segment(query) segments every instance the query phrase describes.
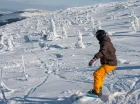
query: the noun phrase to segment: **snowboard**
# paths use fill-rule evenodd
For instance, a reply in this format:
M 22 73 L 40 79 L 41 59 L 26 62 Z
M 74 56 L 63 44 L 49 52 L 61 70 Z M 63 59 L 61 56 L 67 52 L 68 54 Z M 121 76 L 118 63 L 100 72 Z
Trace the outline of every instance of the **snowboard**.
M 94 94 L 87 93 L 86 96 L 89 97 L 98 98 L 100 97 Z

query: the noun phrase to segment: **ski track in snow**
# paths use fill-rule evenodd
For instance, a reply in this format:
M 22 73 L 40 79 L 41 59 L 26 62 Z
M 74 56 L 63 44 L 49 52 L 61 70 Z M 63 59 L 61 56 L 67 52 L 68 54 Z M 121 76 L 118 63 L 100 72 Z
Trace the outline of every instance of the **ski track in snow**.
M 5 97 L 7 98 L 7 102 L 3 103 L 3 93 L 0 99 L 0 104 L 69 104 L 140 104 L 140 58 L 139 60 L 140 54 L 139 42 L 140 38 L 140 30 L 137 26 L 137 32 L 132 32 L 131 21 L 131 15 L 136 15 L 139 19 L 140 15 L 139 11 L 140 9 L 140 2 L 138 1 L 136 2 L 120 2 L 81 7 L 69 8 L 65 10 L 60 10 L 52 12 L 46 13 L 36 16 L 31 17 L 21 21 L 0 27 L 0 32 L 2 36 L 0 42 L 0 53 L 1 61 L 0 59 L 1 79 L 1 85 L 4 91 Z M 93 81 L 93 77 L 92 73 L 101 65 L 99 61 L 92 67 L 88 67 L 87 65 L 89 61 L 98 50 L 99 48 L 98 42 L 93 34 L 95 33 L 93 27 L 100 28 L 107 30 L 117 51 L 118 66 L 113 73 L 109 73 L 106 78 L 103 88 L 103 96 L 99 99 L 91 98 L 84 96 L 88 90 L 92 88 Z

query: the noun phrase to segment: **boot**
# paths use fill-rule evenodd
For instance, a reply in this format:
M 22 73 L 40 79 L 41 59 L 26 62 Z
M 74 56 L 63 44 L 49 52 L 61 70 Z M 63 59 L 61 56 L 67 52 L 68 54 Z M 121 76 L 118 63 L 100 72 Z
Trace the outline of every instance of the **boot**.
M 98 97 L 102 96 L 102 86 L 100 89 L 100 93 L 95 93 L 97 92 L 93 89 L 87 92 L 90 94 L 93 94 L 98 96 Z

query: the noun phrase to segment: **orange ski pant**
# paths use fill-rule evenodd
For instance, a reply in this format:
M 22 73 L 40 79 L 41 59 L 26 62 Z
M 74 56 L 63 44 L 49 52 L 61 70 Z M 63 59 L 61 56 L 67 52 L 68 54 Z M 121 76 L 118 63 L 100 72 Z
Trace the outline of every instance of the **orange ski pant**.
M 100 88 L 103 86 L 104 82 L 104 78 L 106 77 L 107 73 L 108 73 L 115 69 L 117 67 L 115 66 L 111 66 L 107 64 L 104 64 L 100 66 L 93 74 L 94 78 L 94 82 L 93 86 L 95 91 L 97 92 L 95 93 L 100 93 Z

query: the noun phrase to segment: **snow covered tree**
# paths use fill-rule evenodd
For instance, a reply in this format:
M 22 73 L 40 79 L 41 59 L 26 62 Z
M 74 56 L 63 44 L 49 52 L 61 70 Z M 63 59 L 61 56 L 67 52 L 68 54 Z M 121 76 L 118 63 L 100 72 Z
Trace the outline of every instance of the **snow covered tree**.
M 96 28 L 92 28 L 92 32 L 93 36 L 95 36 L 97 29 Z
M 134 22 L 134 21 L 131 21 L 131 23 L 132 31 L 134 32 L 138 31 L 136 30 L 136 26 Z
M 101 21 L 99 21 L 101 20 L 97 21 L 97 28 L 98 30 L 103 28 L 101 26 Z
M 36 28 L 37 26 L 37 31 L 40 33 L 41 32 L 42 24 L 40 20 L 38 20 L 37 23 Z
M 7 48 L 7 45 L 5 44 L 7 41 L 7 34 L 4 32 L 2 32 L 1 39 L 0 40 L 0 44 L 4 45 L 2 46 L 6 48 Z
M 14 37 L 10 36 L 9 37 L 7 40 L 7 45 L 6 43 L 7 47 L 7 50 L 11 51 L 11 49 L 12 51 L 14 46 L 13 43 L 13 38 Z
M 25 80 L 28 80 L 28 75 L 25 70 L 26 70 L 25 66 L 25 62 L 23 54 L 21 58 L 22 62 L 23 71 L 25 78 Z
M 78 42 L 75 44 L 76 48 L 85 48 L 85 44 L 84 46 L 82 39 L 82 34 L 79 30 L 78 34 L 79 32 L 78 37 Z
M 88 11 L 87 12 L 86 17 L 87 23 L 89 20 L 89 16 L 90 18 Z
M 137 16 L 135 15 L 134 14 L 131 18 L 132 22 L 133 20 L 135 25 L 137 27 L 139 27 L 139 20 Z
M 53 37 L 52 35 L 52 40 L 56 40 L 57 35 L 55 22 L 53 21 L 55 20 L 51 19 L 52 26 L 52 30 L 53 34 L 52 33 Z
M 77 25 L 78 21 L 79 16 L 77 14 L 74 18 L 75 23 L 76 23 Z M 80 22 L 81 24 L 81 21 Z
M 65 39 L 67 38 L 67 33 L 65 25 L 62 25 L 62 38 Z
M 116 19 L 115 14 L 113 11 L 111 14 L 111 19 L 114 20 Z
M 92 27 L 94 28 L 95 27 L 95 23 L 94 18 L 91 18 Z
M 4 35 L 3 31 L 0 39 L 0 45 L 1 43 L 4 47 L 5 46 L 4 41 L 4 37 L 3 33 Z
M 67 20 L 67 23 L 70 27 L 72 24 L 73 23 L 69 20 Z
M 19 38 L 20 38 L 19 32 L 16 32 L 16 37 Z
M 40 25 L 38 21 L 36 26 L 38 33 L 40 30 Z

